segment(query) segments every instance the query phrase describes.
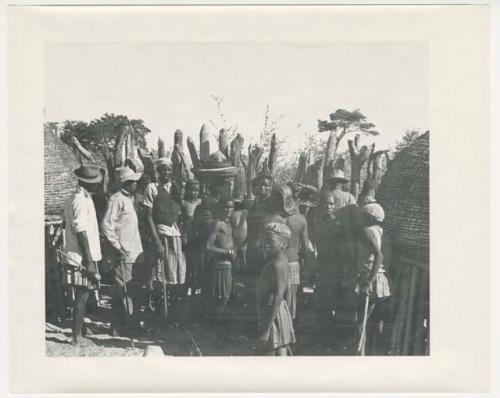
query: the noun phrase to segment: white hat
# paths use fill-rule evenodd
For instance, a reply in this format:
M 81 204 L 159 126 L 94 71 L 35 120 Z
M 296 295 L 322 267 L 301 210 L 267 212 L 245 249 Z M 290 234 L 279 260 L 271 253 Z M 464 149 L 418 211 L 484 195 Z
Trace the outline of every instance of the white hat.
M 128 167 L 120 167 L 116 169 L 118 179 L 121 184 L 125 183 L 127 181 L 137 181 L 141 178 L 142 174 L 143 173 L 136 173 L 131 169 Z
M 339 169 L 334 169 L 331 174 L 332 175 L 329 175 L 327 179 L 332 182 L 341 182 L 345 183 L 349 181 L 348 180 L 347 177 L 346 179 L 343 170 Z

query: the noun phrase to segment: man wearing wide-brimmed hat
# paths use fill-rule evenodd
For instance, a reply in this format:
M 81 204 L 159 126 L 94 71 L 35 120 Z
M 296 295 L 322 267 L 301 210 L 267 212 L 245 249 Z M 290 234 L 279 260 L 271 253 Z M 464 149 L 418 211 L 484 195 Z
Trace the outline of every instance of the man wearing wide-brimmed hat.
M 95 207 L 91 196 L 96 190 L 103 177 L 100 166 L 93 163 L 86 163 L 74 171 L 79 184 L 75 192 L 73 192 L 66 202 L 64 210 L 65 230 L 63 256 L 63 284 L 74 287 L 75 295 L 73 314 L 74 323 L 72 345 L 93 345 L 91 341 L 83 336 L 85 327 L 84 322 L 87 301 L 89 296 L 89 290 L 97 289 L 100 278 L 96 263 L 102 259 L 99 237 L 99 230 Z
M 327 190 L 332 191 L 333 196 L 335 204 L 335 209 L 337 210 L 350 205 L 356 204 L 356 201 L 352 194 L 343 190 L 344 185 L 349 181 L 345 176 L 343 171 L 339 169 L 334 169 L 331 174 L 326 180 L 325 188 L 324 186 L 322 190 Z
M 102 231 L 108 241 L 115 250 L 115 266 L 113 270 L 112 307 L 112 317 L 111 321 L 112 333 L 115 337 L 125 330 L 126 318 L 134 313 L 134 300 L 137 305 L 137 299 L 134 294 L 136 281 L 133 280 L 134 268 L 142 266 L 143 249 L 139 232 L 137 215 L 135 209 L 133 195 L 137 187 L 137 182 L 141 177 L 142 173 L 136 173 L 128 167 L 120 167 L 116 169 L 121 189 L 110 197 L 101 226 Z M 125 296 L 125 284 L 129 293 Z M 130 311 L 126 316 L 124 310 Z

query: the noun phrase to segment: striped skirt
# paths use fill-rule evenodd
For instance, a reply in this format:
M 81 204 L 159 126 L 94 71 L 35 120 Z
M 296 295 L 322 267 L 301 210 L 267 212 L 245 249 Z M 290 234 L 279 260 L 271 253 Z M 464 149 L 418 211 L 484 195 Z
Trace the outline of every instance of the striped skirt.
M 288 279 L 289 284 L 294 285 L 299 285 L 300 283 L 300 262 L 298 261 L 289 261 L 289 281 Z
M 62 282 L 63 286 L 77 286 L 84 287 L 90 290 L 97 290 L 98 288 L 97 283 L 90 279 L 85 269 L 81 267 L 65 263 L 62 263 Z
M 165 254 L 163 258 L 166 274 L 166 280 L 167 284 L 184 284 L 186 279 L 186 262 L 182 247 L 182 240 L 181 236 L 172 236 L 160 235 L 160 238 L 165 248 Z
M 391 294 L 388 280 L 384 272 L 378 272 L 372 284 L 371 289 L 370 297 L 375 299 L 389 297 L 391 296 Z M 370 276 L 370 272 L 363 272 L 360 276 L 360 285 Z M 360 287 L 358 284 L 357 290 L 359 293 Z
M 291 315 L 285 300 L 282 300 L 279 311 L 272 324 L 268 338 L 265 345 L 270 351 L 296 342 Z M 271 307 L 267 306 L 266 311 L 270 311 Z

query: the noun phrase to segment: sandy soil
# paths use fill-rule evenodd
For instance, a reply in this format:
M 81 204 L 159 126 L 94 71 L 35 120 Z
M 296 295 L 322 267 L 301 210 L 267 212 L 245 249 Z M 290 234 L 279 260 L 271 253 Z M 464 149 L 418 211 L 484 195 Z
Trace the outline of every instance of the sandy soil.
M 133 348 L 131 337 L 111 337 L 110 332 L 110 307 L 109 286 L 102 286 L 100 297 L 100 308 L 89 313 L 86 322 L 88 332 L 87 336 L 95 345 L 90 347 L 75 347 L 71 346 L 71 319 L 60 322 L 46 322 L 46 355 L 51 356 L 142 356 L 147 346 L 159 346 L 165 355 L 184 356 L 198 356 L 201 351 L 202 356 L 240 356 L 259 355 L 258 344 L 256 340 L 255 310 L 252 287 L 244 281 L 239 281 L 237 289 L 237 297 L 228 305 L 229 321 L 222 323 L 209 320 L 202 316 L 200 295 L 189 297 L 170 311 L 171 321 L 165 325 L 152 327 L 151 330 L 141 330 L 134 335 Z M 348 355 L 349 334 L 342 333 L 335 336 L 330 331 L 326 334 L 318 327 L 317 318 L 305 295 L 301 300 L 299 310 L 300 317 L 295 324 L 297 343 L 292 346 L 293 355 Z

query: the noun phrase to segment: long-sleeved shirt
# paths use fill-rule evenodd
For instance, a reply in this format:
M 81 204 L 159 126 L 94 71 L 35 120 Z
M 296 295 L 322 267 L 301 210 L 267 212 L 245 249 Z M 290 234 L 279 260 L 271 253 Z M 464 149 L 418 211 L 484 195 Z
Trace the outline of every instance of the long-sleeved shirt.
M 142 254 L 143 250 L 139 232 L 137 215 L 135 209 L 132 195 L 125 190 L 121 190 L 112 195 L 108 202 L 106 211 L 101 225 L 101 229 L 106 238 L 115 249 L 120 250 L 122 247 L 128 254 L 124 261 L 127 263 L 133 263 L 138 261 L 138 257 Z
M 91 258 L 94 262 L 102 259 L 99 235 L 99 231 L 95 207 L 92 199 L 89 193 L 83 187 L 78 186 L 75 192 L 73 192 L 66 202 L 64 212 L 65 225 L 64 242 L 64 252 L 66 255 L 65 261 L 73 265 L 82 265 L 83 256 L 83 252 L 78 242 L 77 234 L 81 232 L 86 232 Z

